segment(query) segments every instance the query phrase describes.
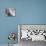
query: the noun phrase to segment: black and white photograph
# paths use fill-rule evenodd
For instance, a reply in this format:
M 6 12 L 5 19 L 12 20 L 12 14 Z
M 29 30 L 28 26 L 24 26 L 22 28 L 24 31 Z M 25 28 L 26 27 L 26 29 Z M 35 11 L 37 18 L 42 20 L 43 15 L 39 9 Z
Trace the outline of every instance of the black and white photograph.
M 18 25 L 18 30 L 19 36 L 18 34 L 20 45 L 21 46 L 31 46 L 33 43 L 33 45 L 36 44 L 37 44 L 37 45 L 41 43 L 41 44 L 45 42 L 46 44 L 46 25 L 37 25 L 25 24 L 22 24 Z
M 14 8 L 5 8 L 5 15 L 8 16 L 16 16 L 16 9 Z

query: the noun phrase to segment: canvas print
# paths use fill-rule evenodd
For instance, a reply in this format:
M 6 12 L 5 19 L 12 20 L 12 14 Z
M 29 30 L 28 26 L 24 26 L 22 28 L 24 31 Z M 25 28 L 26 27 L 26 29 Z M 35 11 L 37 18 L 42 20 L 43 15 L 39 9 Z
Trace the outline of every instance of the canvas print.
M 28 43 L 28 46 L 31 46 L 31 43 L 35 42 L 39 43 L 37 42 L 44 42 L 42 41 L 46 42 L 46 25 L 37 25 L 25 24 L 21 24 L 19 25 L 18 26 L 18 30 L 19 36 L 18 34 L 20 45 L 20 46 L 24 46 L 25 45 L 26 46 Z
M 5 8 L 5 12 L 6 16 L 16 16 L 16 9 L 14 8 Z

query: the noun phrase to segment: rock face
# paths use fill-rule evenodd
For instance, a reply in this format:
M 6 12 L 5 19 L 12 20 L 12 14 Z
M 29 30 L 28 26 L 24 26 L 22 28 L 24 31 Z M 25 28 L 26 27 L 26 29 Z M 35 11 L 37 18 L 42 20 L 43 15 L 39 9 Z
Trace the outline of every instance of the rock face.
M 5 14 L 8 16 L 15 16 L 16 13 L 15 8 L 6 8 L 5 10 Z

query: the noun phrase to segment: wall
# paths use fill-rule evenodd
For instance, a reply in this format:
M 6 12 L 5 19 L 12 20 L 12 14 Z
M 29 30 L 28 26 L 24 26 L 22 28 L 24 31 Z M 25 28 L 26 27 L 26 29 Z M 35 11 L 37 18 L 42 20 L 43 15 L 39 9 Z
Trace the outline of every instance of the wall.
M 17 9 L 16 14 L 19 18 L 19 23 L 24 24 L 46 24 L 46 20 L 45 22 L 46 16 L 46 0 L 18 0 L 20 1 L 17 0 L 16 3 L 16 11 Z
M 9 17 L 5 16 L 4 9 L 7 8 L 11 7 L 10 8 L 12 7 L 15 8 L 15 6 L 16 8 L 15 3 L 16 5 L 15 0 L 0 0 L 0 44 L 7 44 L 9 42 L 8 39 L 8 34 L 11 32 L 16 32 L 17 35 L 17 22 L 18 24 L 17 19 L 17 14 L 16 17 Z M 15 42 L 17 43 L 17 41 L 18 43 L 17 38 Z
M 13 31 L 11 32 L 18 32 L 17 29 L 17 24 L 46 24 L 46 0 L 0 0 L 0 45 L 2 43 L 6 44 L 4 43 L 8 43 L 8 41 L 7 37 L 9 33 L 9 32 Z M 6 17 L 3 11 L 4 8 L 10 8 L 8 7 L 12 7 L 16 8 L 16 17 Z M 17 41 L 16 40 L 16 42 L 17 42 Z

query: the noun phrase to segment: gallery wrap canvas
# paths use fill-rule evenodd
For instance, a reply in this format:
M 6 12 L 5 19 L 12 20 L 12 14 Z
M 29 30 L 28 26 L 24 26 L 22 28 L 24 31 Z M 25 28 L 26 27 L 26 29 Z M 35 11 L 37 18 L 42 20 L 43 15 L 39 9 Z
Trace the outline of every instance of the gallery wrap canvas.
M 21 36 L 19 37 L 21 42 L 21 40 L 25 40 L 38 41 L 46 41 L 46 25 L 39 25 L 35 24 L 37 25 L 33 24 L 35 25 L 31 24 L 22 24 L 18 25 L 18 33 L 21 33 L 17 36 Z M 20 29 L 19 30 L 19 28 L 20 28 Z
M 16 9 L 14 8 L 5 8 L 5 11 L 4 11 L 7 17 L 8 15 L 8 17 L 11 16 L 16 16 Z

